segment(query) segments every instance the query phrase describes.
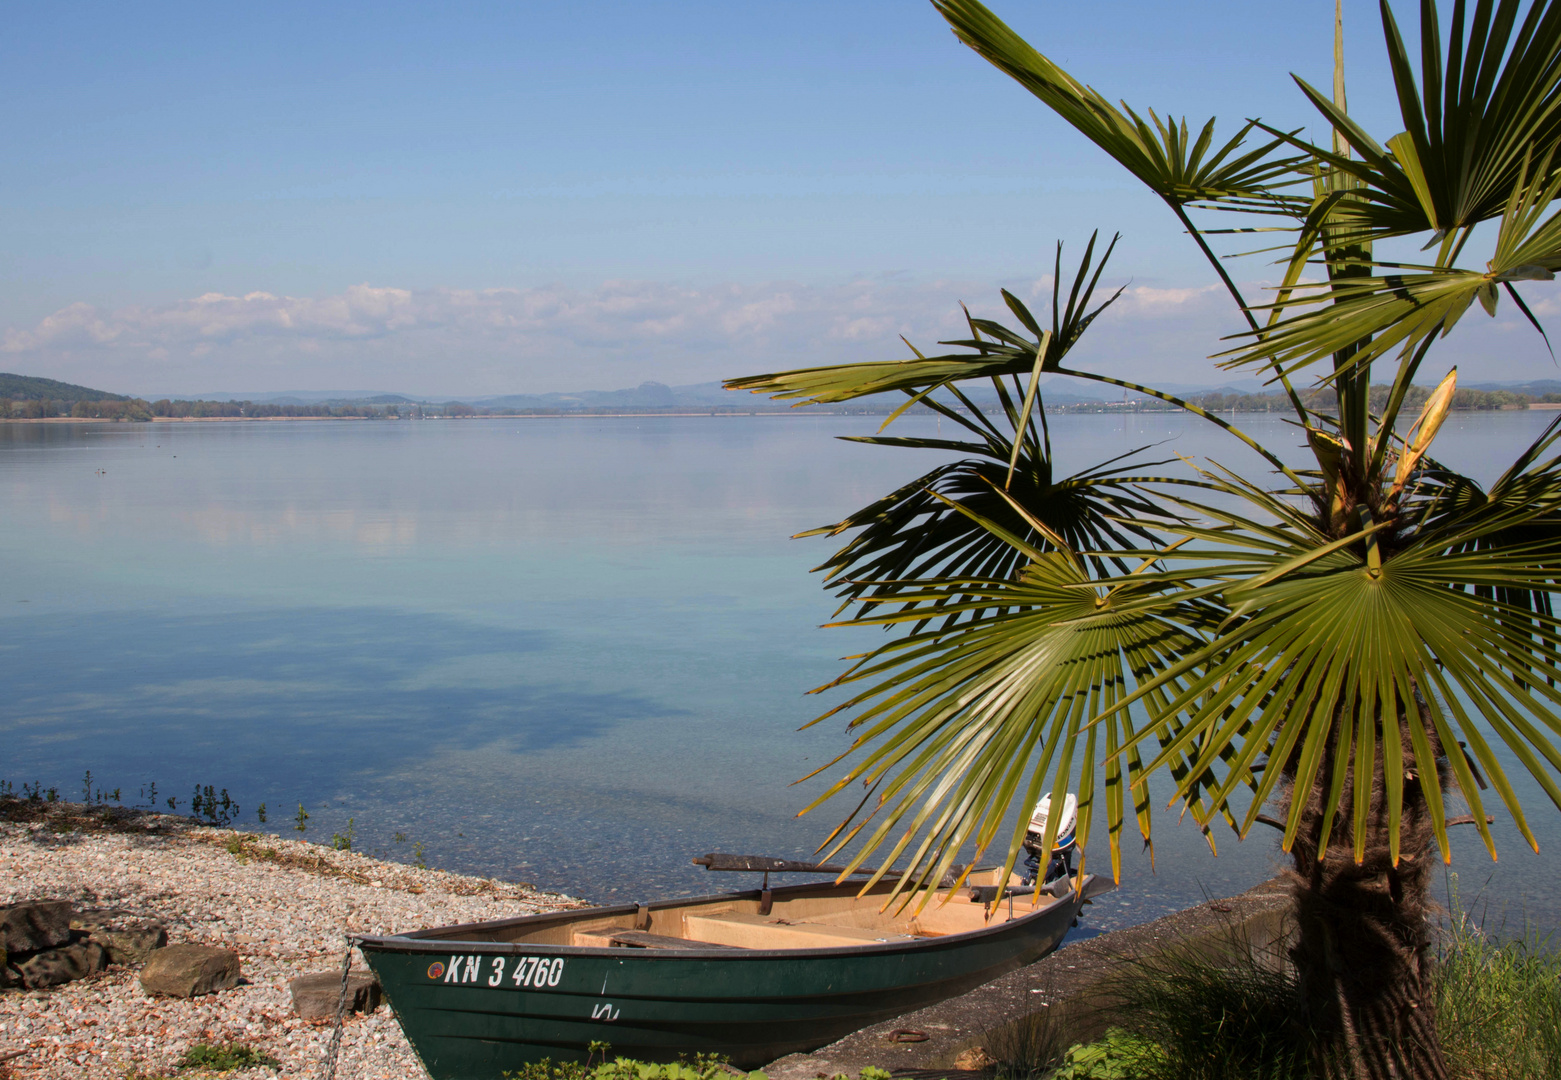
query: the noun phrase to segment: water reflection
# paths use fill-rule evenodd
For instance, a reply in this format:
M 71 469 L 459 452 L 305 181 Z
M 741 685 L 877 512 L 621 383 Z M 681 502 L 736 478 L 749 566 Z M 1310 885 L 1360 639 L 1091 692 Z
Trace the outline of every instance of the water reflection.
M 405 859 L 420 841 L 432 862 L 612 897 L 709 890 L 687 857 L 717 848 L 805 856 L 835 823 L 835 810 L 796 820 L 820 784 L 789 785 L 844 745 L 838 721 L 796 732 L 828 703 L 801 693 L 835 676 L 840 658 L 879 640 L 875 633 L 816 630 L 833 608 L 807 570 L 828 554 L 828 541 L 790 542 L 789 535 L 839 518 L 937 463 L 942 453 L 898 453 L 830 438 L 873 431 L 875 417 L 425 423 L 0 426 L 0 646 L 2 778 L 78 788 L 84 770 L 132 794 L 149 778 L 182 797 L 194 783 L 228 786 L 246 808 L 308 805 L 315 838 L 343 829 L 351 816 L 363 846 Z M 1221 834 L 1219 859 L 1168 810 L 1156 818 L 1156 870 L 1132 840 L 1124 856 L 1125 888 L 1096 905 L 1095 925 L 1119 924 L 1246 887 L 1275 868 L 1272 836 L 1237 844 Z M 1250 454 L 1179 416 L 1055 417 L 1051 433 L 1063 469 L 1084 468 L 1135 444 L 1248 468 Z M 1531 783 L 1522 787 L 1546 853 L 1530 855 L 1506 822 L 1497 831 L 1503 858 L 1491 887 L 1555 922 L 1556 815 Z M 1546 415 L 1453 416 L 1437 442 L 1439 456 L 1489 481 L 1548 421 Z M 1471 831 L 1456 843 L 1471 891 L 1490 870 Z M 1261 439 L 1294 448 L 1295 433 L 1274 418 L 1238 418 Z M 934 423 L 911 418 L 905 429 L 931 435 Z

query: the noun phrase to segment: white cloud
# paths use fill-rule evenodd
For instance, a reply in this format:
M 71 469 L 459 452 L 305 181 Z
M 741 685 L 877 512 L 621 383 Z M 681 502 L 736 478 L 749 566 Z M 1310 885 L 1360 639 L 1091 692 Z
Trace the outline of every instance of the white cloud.
M 966 336 L 960 300 L 978 314 L 1013 323 L 993 283 L 882 277 L 825 285 L 790 283 L 726 283 L 706 286 L 616 279 L 592 288 L 565 287 L 412 290 L 363 284 L 320 297 L 211 293 L 170 303 L 105 309 L 75 302 L 27 327 L 7 327 L 0 336 L 5 368 L 128 392 L 353 388 L 436 394 L 475 394 L 621 387 L 652 377 L 670 383 L 697 382 L 764 370 L 856 360 L 904 359 L 903 335 L 925 351 L 941 339 Z M 1220 286 L 1170 287 L 1131 284 L 1075 351 L 1072 364 L 1124 377 L 1207 383 L 1241 376 L 1218 372 L 1207 357 L 1229 346 L 1218 338 L 1243 327 Z M 1047 319 L 1052 281 L 1046 278 L 1006 283 Z M 1535 371 L 1486 378 L 1541 377 L 1553 372 L 1535 335 Z M 1535 296 L 1536 310 L 1549 311 L 1550 300 Z M 1102 282 L 1097 303 L 1116 289 Z M 1249 295 L 1266 296 L 1261 285 L 1252 284 Z
M 1129 286 L 1116 303 L 1126 309 L 1142 312 L 1166 312 L 1178 310 L 1209 300 L 1223 297 L 1222 287 L 1216 284 L 1201 287 L 1164 289 L 1145 286 Z

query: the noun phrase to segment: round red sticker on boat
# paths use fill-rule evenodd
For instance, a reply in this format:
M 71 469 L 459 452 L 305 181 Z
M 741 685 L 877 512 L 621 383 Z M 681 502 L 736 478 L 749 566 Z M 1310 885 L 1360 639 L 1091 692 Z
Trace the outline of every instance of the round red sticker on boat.
M 427 974 L 430 979 L 438 979 L 444 974 L 445 966 L 443 962 L 436 961 L 427 968 Z

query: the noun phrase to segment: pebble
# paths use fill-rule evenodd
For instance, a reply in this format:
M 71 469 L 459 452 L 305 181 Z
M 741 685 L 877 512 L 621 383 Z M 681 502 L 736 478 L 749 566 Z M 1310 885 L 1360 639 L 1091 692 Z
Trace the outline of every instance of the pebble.
M 220 945 L 240 952 L 243 981 L 233 990 L 188 1000 L 147 997 L 131 969 L 117 966 L 92 977 L 46 991 L 0 991 L 0 1058 L 17 1049 L 27 1053 L 0 1065 L 0 1079 L 57 1080 L 110 1080 L 197 1075 L 174 1070 L 185 1050 L 196 1043 L 242 1043 L 281 1061 L 281 1067 L 223 1073 L 230 1080 L 323 1077 L 324 1054 L 332 1031 L 331 1023 L 303 1021 L 293 1014 L 287 983 L 297 975 L 341 968 L 346 933 L 390 933 L 582 906 L 578 900 L 518 885 L 403 865 L 286 838 L 180 824 L 164 817 L 153 832 L 55 832 L 39 823 L 0 822 L 0 904 L 30 899 L 69 899 L 79 906 L 121 907 L 165 921 L 171 942 Z M 388 1007 L 346 1020 L 336 1074 L 344 1080 L 407 1080 L 427 1076 Z

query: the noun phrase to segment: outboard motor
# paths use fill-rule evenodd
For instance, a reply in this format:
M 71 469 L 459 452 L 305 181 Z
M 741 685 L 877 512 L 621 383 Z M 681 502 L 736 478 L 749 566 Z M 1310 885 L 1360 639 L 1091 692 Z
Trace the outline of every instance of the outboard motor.
M 1047 889 L 1060 881 L 1066 884 L 1073 874 L 1072 860 L 1077 847 L 1076 833 L 1077 801 L 1073 794 L 1068 794 L 1063 801 L 1054 844 L 1049 853 L 1042 849 L 1052 810 L 1052 801 L 1049 795 L 1042 798 L 1035 807 L 1023 845 L 1027 854 L 1025 863 L 1024 884 L 1034 886 L 1044 864 L 1044 876 L 1040 876 L 1041 888 Z

